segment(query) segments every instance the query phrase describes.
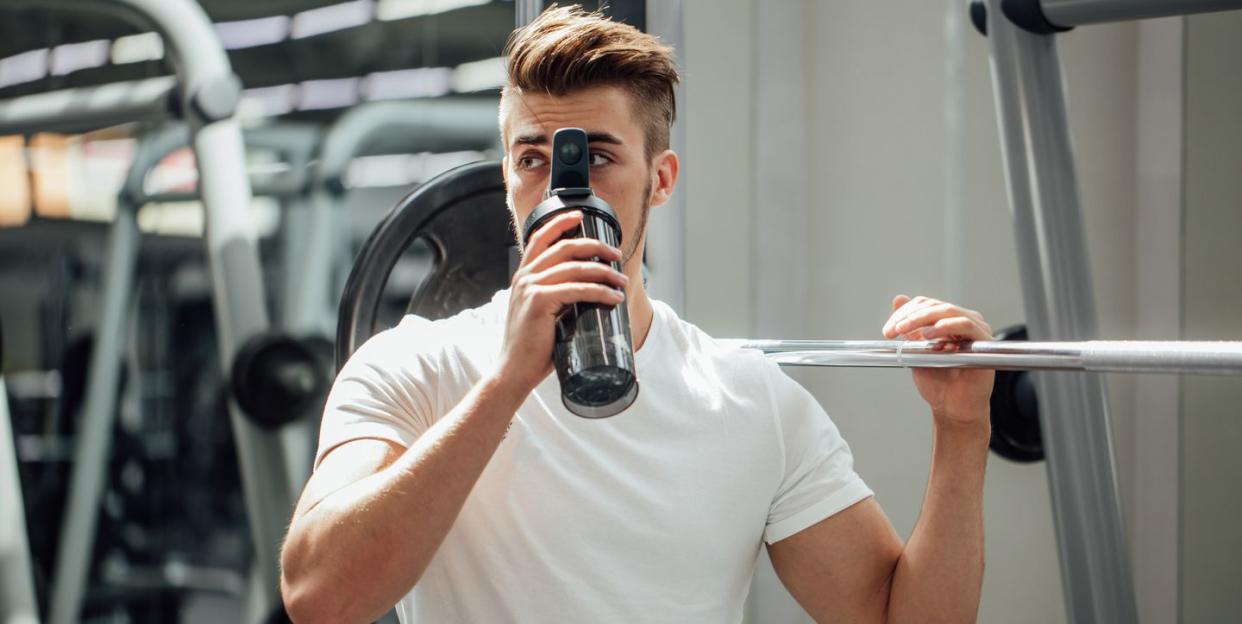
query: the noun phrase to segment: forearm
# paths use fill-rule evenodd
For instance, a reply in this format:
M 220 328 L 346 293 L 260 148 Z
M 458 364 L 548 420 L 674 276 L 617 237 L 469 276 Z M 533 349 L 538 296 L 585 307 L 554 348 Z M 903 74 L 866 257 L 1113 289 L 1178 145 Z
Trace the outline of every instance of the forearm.
M 981 424 L 955 428 L 937 424 L 934 434 L 932 463 L 927 490 L 919 519 L 897 562 L 892 580 L 888 612 L 890 622 L 970 622 L 976 619 L 984 570 L 983 490 L 990 431 L 985 414 Z
M 334 622 L 371 621 L 381 615 L 417 582 L 456 518 L 469 493 L 498 446 L 514 414 L 527 393 L 490 379 L 475 386 L 460 404 L 428 430 L 389 467 L 329 495 L 297 519 L 290 531 L 282 557 L 285 604 L 302 606 L 302 618 Z

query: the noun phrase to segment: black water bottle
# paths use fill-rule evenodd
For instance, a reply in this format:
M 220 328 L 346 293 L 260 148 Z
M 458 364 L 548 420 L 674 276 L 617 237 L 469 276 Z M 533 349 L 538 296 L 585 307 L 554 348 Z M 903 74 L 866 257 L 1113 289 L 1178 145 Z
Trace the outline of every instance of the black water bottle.
M 557 322 L 553 358 L 560 384 L 563 403 L 570 412 L 585 418 L 604 418 L 618 414 L 634 402 L 639 390 L 627 306 L 624 301 L 616 306 L 582 303 L 566 306 Z M 613 209 L 590 189 L 588 140 L 585 131 L 575 128 L 557 130 L 553 139 L 551 172 L 547 196 L 523 224 L 523 241 L 527 244 L 532 233 L 556 215 L 569 210 L 582 211 L 584 219 L 579 228 L 566 234 L 563 238 L 592 237 L 619 249 L 621 244 L 621 228 Z M 618 271 L 622 269 L 620 262 L 610 262 L 611 267 Z

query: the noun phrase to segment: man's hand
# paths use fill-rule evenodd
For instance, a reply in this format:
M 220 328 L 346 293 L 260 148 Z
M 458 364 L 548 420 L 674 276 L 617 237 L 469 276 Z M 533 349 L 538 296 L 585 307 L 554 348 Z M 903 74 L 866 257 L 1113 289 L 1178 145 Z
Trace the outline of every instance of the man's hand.
M 958 349 L 958 341 L 993 340 L 992 329 L 979 313 L 953 304 L 921 296 L 912 298 L 899 294 L 892 302 L 893 312 L 882 330 L 887 339 L 938 340 L 937 350 L 953 352 Z M 979 369 L 955 369 L 915 368 L 912 371 L 915 384 L 922 397 L 931 407 L 938 425 L 978 425 L 987 420 L 994 377 L 994 371 Z
M 532 235 L 519 268 L 513 277 L 503 346 L 501 351 L 499 373 L 500 378 L 528 392 L 533 389 L 551 372 L 556 320 L 565 306 L 574 303 L 595 303 L 609 306 L 622 305 L 628 278 L 608 265 L 595 260 L 621 261 L 621 251 L 593 238 L 560 239 L 563 235 L 581 224 L 583 216 L 578 210 L 555 216 Z

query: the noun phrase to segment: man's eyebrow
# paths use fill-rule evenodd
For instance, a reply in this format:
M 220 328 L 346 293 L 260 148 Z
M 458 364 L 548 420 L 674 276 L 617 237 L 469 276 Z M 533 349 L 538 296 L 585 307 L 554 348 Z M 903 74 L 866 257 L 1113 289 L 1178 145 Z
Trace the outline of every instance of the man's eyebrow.
M 544 134 L 532 134 L 528 135 L 520 135 L 514 139 L 514 145 L 546 145 L 549 141 L 548 135 Z M 588 143 L 606 143 L 616 145 L 622 145 L 623 141 L 611 133 L 603 132 L 595 132 L 587 134 Z

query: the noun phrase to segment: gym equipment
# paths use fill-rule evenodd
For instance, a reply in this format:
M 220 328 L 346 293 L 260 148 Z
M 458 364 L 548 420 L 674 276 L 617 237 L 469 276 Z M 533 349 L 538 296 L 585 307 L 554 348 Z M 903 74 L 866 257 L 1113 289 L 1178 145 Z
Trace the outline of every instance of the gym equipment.
M 297 338 L 278 332 L 253 335 L 238 351 L 231 368 L 231 392 L 251 420 L 266 429 L 276 429 L 300 419 L 315 416 L 321 410 L 333 377 L 331 366 L 331 344 L 327 339 L 316 336 Z
M 570 412 L 585 418 L 605 418 L 620 413 L 633 403 L 639 393 L 627 305 L 574 304 L 558 317 L 553 358 L 561 389 L 562 402 Z M 562 238 L 591 237 L 619 249 L 621 245 L 620 225 L 610 205 L 594 194 L 589 185 L 589 154 L 587 133 L 579 128 L 564 128 L 554 132 L 551 171 L 547 198 L 536 207 L 523 225 L 523 239 L 526 244 L 534 232 L 558 214 L 572 210 L 582 211 L 583 220 L 577 231 L 565 234 Z M 618 261 L 607 264 L 619 272 L 622 264 Z
M 0 623 L 38 622 L 38 612 L 33 581 L 24 508 L 8 402 L 8 395 L 2 374 L 0 374 Z M 0 330 L 0 362 L 3 362 L 3 334 Z
M 174 77 L 145 91 L 133 91 L 121 84 L 82 91 L 65 91 L 0 102 L 0 133 L 31 133 L 49 130 L 87 130 L 127 121 L 167 116 L 173 110 L 190 121 L 206 212 L 206 241 L 211 269 L 221 362 L 231 362 L 234 351 L 250 336 L 268 327 L 263 285 L 255 244 L 245 212 L 250 204 L 250 184 L 244 169 L 241 129 L 233 117 L 241 90 L 212 26 L 200 6 L 191 0 L 13 0 L 12 4 L 39 9 L 54 8 L 108 13 L 131 21 L 141 29 L 159 32 L 169 53 Z M 293 501 L 279 437 L 246 420 L 236 408 L 230 410 L 256 555 L 254 611 L 267 613 L 279 603 L 278 549 Z M 136 226 L 129 211 L 118 210 L 107 262 L 111 269 L 104 291 L 102 323 L 91 372 L 103 376 L 105 354 L 117 351 L 102 344 L 120 335 L 124 299 L 128 298 L 127 284 L 113 282 L 126 279 L 132 267 Z M 57 624 L 76 620 L 82 604 L 83 583 L 59 583 L 52 594 L 50 621 Z M 87 398 L 87 413 L 99 413 L 111 405 L 116 384 L 100 383 L 91 386 L 100 390 Z M 81 569 L 85 552 L 81 543 L 62 543 L 57 568 Z M 74 472 L 74 489 L 90 493 L 96 476 Z M 99 432 L 96 420 L 84 422 L 82 441 Z M 94 97 L 104 90 L 116 87 L 116 98 Z
M 135 215 L 144 204 L 160 201 L 184 201 L 198 199 L 198 192 L 147 193 L 144 184 L 148 173 L 171 153 L 190 144 L 191 129 L 183 124 L 165 124 L 143 134 L 121 190 L 109 245 L 109 261 L 103 272 L 105 306 L 91 363 L 85 403 L 67 497 L 69 503 L 64 516 L 52 588 L 53 596 L 80 595 L 87 580 L 100 501 L 104 492 L 107 460 L 112 449 L 112 435 L 119 378 L 121 345 L 124 341 L 124 311 L 130 308 L 138 244 Z M 284 174 L 267 179 L 256 190 L 257 195 L 300 195 L 310 178 L 305 171 L 317 145 L 317 133 L 304 128 L 276 125 L 249 131 L 243 139 L 249 147 L 276 151 L 290 165 Z M 313 386 L 299 390 L 279 385 L 268 376 L 256 375 L 257 382 L 240 386 L 244 394 L 237 397 L 242 407 L 269 406 L 256 397 L 274 396 L 283 400 L 277 409 L 266 409 L 254 420 L 266 430 L 306 412 L 308 403 L 323 395 L 330 383 L 317 356 L 307 357 L 300 380 Z M 239 350 L 251 362 L 271 362 L 271 357 L 254 358 L 256 344 L 272 344 L 271 334 L 261 332 L 245 342 Z M 291 367 L 283 366 L 277 370 L 288 373 Z M 243 413 L 254 418 L 255 412 L 248 410 Z
M 392 269 L 406 247 L 418 238 L 427 241 L 434 252 L 433 268 L 412 296 L 407 311 L 431 319 L 445 318 L 459 311 L 486 303 L 497 290 L 507 287 L 510 277 L 510 251 L 516 244 L 505 202 L 505 191 L 498 162 L 481 162 L 461 166 L 441 174 L 404 197 L 377 225 L 359 251 L 345 285 L 339 309 L 336 343 L 336 364 L 338 371 L 361 344 L 384 327 L 379 326 L 379 309 L 385 286 Z
M 1027 321 L 1031 337 L 1037 340 L 1087 340 L 1096 335 L 1096 316 L 1059 60 L 1054 32 L 1082 24 L 1242 8 L 1242 0 L 987 0 L 983 9 L 970 8 L 977 24 L 981 12 L 990 49 L 992 77 Z M 1121 516 L 1111 440 L 1111 428 L 1103 382 L 1100 376 L 1044 372 L 1033 374 L 1043 416 L 1041 420 L 1068 621 L 1073 622 L 1133 622 L 1138 617 Z
M 993 389 L 990 401 L 990 416 L 992 431 L 989 446 L 996 453 L 1015 462 L 1035 462 L 1045 459 L 1040 423 L 1038 398 L 1032 377 L 1029 371 L 996 370 Z M 1025 326 L 1019 325 L 1002 329 L 994 336 L 997 341 L 1026 341 L 1028 336 Z
M 350 193 L 344 180 L 350 163 L 358 156 L 376 154 L 403 154 L 468 150 L 500 152 L 501 147 L 496 122 L 496 104 L 494 100 L 463 98 L 438 98 L 433 100 L 374 102 L 350 108 L 325 133 L 307 210 L 294 215 L 288 226 L 291 237 L 297 231 L 305 231 L 298 238 L 307 242 L 292 265 L 304 267 L 298 283 L 288 283 L 289 289 L 298 295 L 285 297 L 295 305 L 284 310 L 283 326 L 292 331 L 306 331 L 315 328 L 329 335 L 337 324 L 335 311 L 353 255 L 351 237 L 339 235 L 345 225 L 339 221 Z M 332 257 L 338 259 L 338 265 L 329 266 L 324 249 L 335 249 Z
M 960 351 L 950 352 L 937 350 L 938 340 L 894 341 L 884 340 L 724 340 L 722 342 L 736 348 L 758 350 L 780 364 L 792 366 L 924 368 L 980 368 L 1012 371 L 1031 370 L 1222 375 L 1242 375 L 1242 342 L 1180 341 L 1093 341 L 1070 342 L 980 341 L 958 343 Z

